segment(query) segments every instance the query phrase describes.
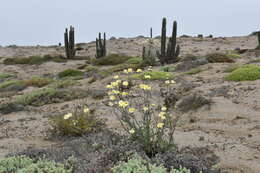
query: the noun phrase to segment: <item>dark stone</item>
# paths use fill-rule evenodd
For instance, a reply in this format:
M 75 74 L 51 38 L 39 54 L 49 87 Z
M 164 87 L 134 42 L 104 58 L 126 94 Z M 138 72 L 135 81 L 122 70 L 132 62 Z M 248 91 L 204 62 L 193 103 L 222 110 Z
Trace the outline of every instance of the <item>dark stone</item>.
M 176 71 L 187 71 L 193 68 L 195 68 L 199 66 L 204 65 L 208 63 L 208 60 L 204 58 L 198 58 L 195 60 L 187 60 L 180 63 L 176 66 Z
M 211 106 L 212 101 L 205 97 L 201 95 L 196 93 L 192 93 L 192 94 L 185 96 L 181 99 L 180 100 L 177 104 L 177 108 L 181 111 L 183 112 L 187 112 L 191 110 L 196 110 L 201 107 L 207 105 Z
M 3 103 L 5 104 L 1 104 L 0 107 L 0 113 L 3 114 L 8 114 L 14 112 L 23 111 L 25 108 L 23 105 L 15 103 Z

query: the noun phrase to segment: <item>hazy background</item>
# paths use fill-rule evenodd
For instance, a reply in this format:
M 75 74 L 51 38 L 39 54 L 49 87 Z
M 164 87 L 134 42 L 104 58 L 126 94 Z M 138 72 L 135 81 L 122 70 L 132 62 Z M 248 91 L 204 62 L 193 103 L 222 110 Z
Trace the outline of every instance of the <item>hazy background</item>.
M 94 40 L 98 32 L 107 32 L 108 38 L 112 36 L 119 37 L 134 37 L 140 35 L 149 36 L 149 27 L 153 27 L 154 35 L 160 35 L 161 21 L 162 17 L 167 17 L 168 27 L 169 32 L 173 20 L 177 20 L 178 24 L 178 35 L 186 34 L 191 35 L 203 34 L 206 35 L 212 34 L 215 36 L 234 36 L 247 35 L 253 31 L 260 30 L 260 0 L 0 0 L 0 45 L 8 45 L 12 44 L 21 45 L 47 45 L 63 43 L 63 38 L 64 28 L 70 25 L 75 26 L 76 34 L 76 42 L 88 42 Z

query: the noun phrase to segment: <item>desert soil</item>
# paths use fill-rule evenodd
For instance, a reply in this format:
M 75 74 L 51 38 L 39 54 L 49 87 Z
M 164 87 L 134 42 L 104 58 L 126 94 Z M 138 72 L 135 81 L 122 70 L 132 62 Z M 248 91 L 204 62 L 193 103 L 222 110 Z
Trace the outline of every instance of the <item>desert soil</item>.
M 227 74 L 224 70 L 231 65 L 228 63 L 211 63 L 200 66 L 204 71 L 194 75 L 180 75 L 181 80 L 194 84 L 191 92 L 199 93 L 212 99 L 212 103 L 210 107 L 202 107 L 195 111 L 190 111 L 183 114 L 179 125 L 175 135 L 175 141 L 180 146 L 207 146 L 220 158 L 220 162 L 218 166 L 231 173 L 260 173 L 260 80 L 244 82 L 233 82 L 225 81 L 224 78 Z M 58 112 L 69 111 L 77 100 L 56 104 L 45 105 L 40 107 L 30 107 L 27 111 L 23 111 L 2 115 L 0 113 L 0 159 L 8 154 L 23 150 L 30 147 L 41 148 L 59 144 L 46 138 L 46 134 L 49 127 L 48 121 L 48 117 Z M 0 47 L 0 73 L 15 74 L 17 79 L 27 79 L 33 76 L 43 76 L 51 74 L 55 74 L 69 68 L 77 68 L 81 65 L 85 64 L 85 60 L 75 60 L 64 63 L 59 63 L 49 62 L 39 65 L 5 65 L 1 63 L 6 57 L 21 57 L 34 55 L 57 54 L 64 54 L 64 47 L 52 46 L 45 47 L 41 46 L 32 46 L 30 47 Z M 198 38 L 179 38 L 178 41 L 181 47 L 181 54 L 191 54 L 202 56 L 208 53 L 217 52 L 227 52 L 237 48 L 244 49 L 252 49 L 256 47 L 257 43 L 257 38 L 253 36 L 247 36 L 243 37 L 205 38 L 202 40 Z M 150 42 L 148 38 L 120 38 L 122 39 L 110 40 L 107 42 L 109 53 L 117 53 L 135 56 L 141 56 L 142 45 L 146 45 Z M 87 102 L 91 105 L 98 108 L 98 114 L 108 119 L 107 123 L 110 128 L 117 128 L 119 125 L 115 118 L 109 111 L 102 101 L 89 98 Z M 111 78 L 110 77 L 88 84 L 88 78 L 80 80 L 79 88 L 102 89 Z M 77 45 L 84 49 L 77 53 L 81 56 L 93 57 L 95 54 L 95 42 Z M 235 64 L 245 64 L 255 59 L 260 58 L 260 55 L 250 52 L 242 54 L 242 58 L 236 59 Z M 13 99 L 14 96 L 9 98 L 0 98 L 0 104 Z M 154 47 L 159 47 L 160 39 L 153 39 Z M 18 93 L 20 95 L 36 88 L 30 87 Z M 157 81 L 153 82 L 156 86 Z

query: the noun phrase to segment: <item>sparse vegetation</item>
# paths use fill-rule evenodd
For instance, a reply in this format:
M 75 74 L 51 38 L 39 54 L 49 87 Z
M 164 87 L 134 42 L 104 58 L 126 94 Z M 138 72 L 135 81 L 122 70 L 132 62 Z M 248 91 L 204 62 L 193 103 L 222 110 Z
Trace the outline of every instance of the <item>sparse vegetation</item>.
M 114 76 L 115 81 L 110 83 L 107 87 L 109 89 L 108 93 L 110 101 L 108 106 L 111 106 L 115 113 L 117 118 L 125 132 L 129 134 L 133 140 L 138 142 L 142 147 L 148 156 L 153 156 L 157 153 L 173 149 L 175 149 L 175 145 L 173 139 L 173 134 L 175 129 L 177 118 L 172 116 L 169 109 L 163 105 L 157 103 L 153 103 L 152 98 L 152 86 L 148 85 L 145 81 L 133 90 L 129 91 L 120 90 L 122 85 L 126 87 L 133 85 L 128 80 L 122 81 L 119 76 Z M 144 74 L 143 80 L 169 79 L 168 73 L 164 72 L 148 72 Z M 128 69 L 123 72 L 129 75 L 134 72 L 132 69 Z M 131 99 L 135 94 L 139 96 L 139 100 L 135 100 L 135 101 Z M 170 85 L 175 83 L 173 80 L 171 81 L 166 80 L 166 85 Z M 140 115 L 139 119 L 136 115 Z M 138 120 L 141 119 L 142 121 Z
M 68 164 L 68 165 L 65 166 L 65 165 L 59 163 L 55 163 L 54 161 L 41 160 L 43 159 L 37 160 L 37 161 L 27 157 L 23 156 L 12 156 L 14 157 L 10 157 L 3 159 L 0 160 L 0 172 L 3 173 L 42 173 L 46 172 L 51 173 L 72 173 L 73 169 L 73 165 Z M 70 160 L 72 161 L 72 157 Z
M 0 73 L 0 79 L 3 79 L 12 77 L 14 76 L 10 74 Z
M 237 54 L 228 54 L 226 55 L 230 58 L 238 59 L 242 57 L 241 55 Z
M 238 68 L 229 74 L 226 78 L 226 80 L 233 81 L 250 81 L 260 79 L 260 66 L 251 64 L 252 65 L 246 65 Z
M 66 88 L 70 86 L 77 85 L 78 83 L 76 80 L 68 79 L 64 80 L 57 80 L 49 85 L 50 88 L 54 88 L 58 89 L 62 88 Z
M 96 117 L 97 116 L 93 113 L 96 111 L 90 109 L 89 107 L 82 105 L 78 105 L 74 110 L 64 115 L 60 115 L 56 116 L 50 120 L 52 128 L 51 131 L 55 134 L 61 135 L 80 136 L 84 135 L 88 133 L 101 130 L 102 127 L 104 127 L 104 124 L 102 120 Z
M 113 168 L 112 167 L 112 172 L 115 173 L 168 173 L 167 169 L 162 166 L 163 165 L 158 166 L 154 165 L 143 159 L 140 156 L 136 155 L 134 156 L 126 162 L 122 162 L 118 165 Z M 180 167 L 181 168 L 177 169 L 172 168 L 170 172 L 171 173 L 191 173 L 189 169 L 184 168 Z
M 42 87 L 47 85 L 54 81 L 53 80 L 49 78 L 33 77 L 33 78 L 26 80 L 8 80 L 0 84 L 0 92 L 13 91 L 19 91 L 25 89 L 25 88 L 30 86 L 37 87 Z
M 169 72 L 153 71 L 147 71 L 149 72 L 144 72 L 140 74 L 136 74 L 132 75 L 133 80 L 134 79 L 137 79 L 146 80 L 145 77 L 145 76 L 149 76 L 151 77 L 147 80 L 166 80 L 173 79 L 174 77 L 174 75 L 173 74 Z
M 140 64 L 142 62 L 142 58 L 136 57 L 132 57 L 134 58 L 130 58 L 130 59 L 126 61 L 126 64 Z
M 167 72 L 174 72 L 175 71 L 175 67 L 171 66 L 165 66 L 167 67 L 162 67 L 161 66 L 160 71 Z
M 54 80 L 49 78 L 35 77 L 31 77 L 33 78 L 27 80 L 21 81 L 27 86 L 42 87 L 47 85 L 54 81 Z
M 236 62 L 232 59 L 234 58 L 227 55 L 228 54 L 218 53 L 210 53 L 212 54 L 208 54 L 207 53 L 206 58 L 210 63 L 231 63 Z
M 232 72 L 242 66 L 240 65 L 235 64 L 230 66 L 229 66 L 224 69 L 224 72 L 228 73 Z
M 192 75 L 202 72 L 201 68 L 194 68 L 190 70 L 186 72 L 185 73 L 185 74 Z
M 85 66 L 85 71 L 88 72 L 94 72 L 98 71 L 98 67 L 90 65 L 89 64 L 86 68 Z
M 60 78 L 71 77 L 83 76 L 84 74 L 84 72 L 78 70 L 72 69 L 67 69 L 59 73 L 58 74 L 59 79 Z
M 108 69 L 108 72 L 109 70 L 112 74 L 112 72 L 116 72 L 123 71 L 125 69 L 131 68 L 135 70 L 139 68 L 139 64 L 131 64 L 125 63 L 123 64 L 119 64 Z
M 55 56 L 50 55 L 46 55 L 44 56 L 35 56 L 25 57 L 9 58 L 6 59 L 2 62 L 6 65 L 11 65 L 20 64 L 37 65 L 39 65 L 46 62 L 51 61 L 59 63 L 62 62 L 66 62 L 66 61 L 63 56 L 59 55 Z
M 77 90 L 61 90 L 53 88 L 44 88 L 42 89 L 36 90 L 29 93 L 27 93 L 21 96 L 17 97 L 16 103 L 24 105 L 39 106 L 52 103 L 58 103 L 75 99 L 83 98 L 89 95 L 87 91 Z

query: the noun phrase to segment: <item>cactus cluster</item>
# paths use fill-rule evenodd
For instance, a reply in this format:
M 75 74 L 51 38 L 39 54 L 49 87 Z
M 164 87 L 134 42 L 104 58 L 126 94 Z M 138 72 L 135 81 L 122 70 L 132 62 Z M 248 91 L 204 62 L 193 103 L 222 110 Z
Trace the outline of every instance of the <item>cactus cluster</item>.
M 96 58 L 97 58 L 105 57 L 106 55 L 106 51 L 107 53 L 106 48 L 106 33 L 104 33 L 104 36 L 103 41 L 102 43 L 101 33 L 99 33 L 99 37 L 97 38 L 96 39 Z
M 177 23 L 178 22 L 174 21 L 173 26 L 172 36 L 169 39 L 169 41 L 166 48 L 166 39 L 167 41 L 166 34 L 166 18 L 163 18 L 162 25 L 161 42 L 161 52 L 157 52 L 157 56 L 158 56 L 162 65 L 167 64 L 169 64 L 177 62 L 177 58 L 179 55 L 180 51 L 180 47 L 181 46 L 177 45 L 177 38 L 176 40 L 177 34 Z
M 66 54 L 66 55 L 68 59 L 72 59 L 74 58 L 76 53 L 75 46 L 74 28 L 75 27 L 70 26 L 69 32 L 67 27 L 65 30 L 64 37 L 65 50 Z

